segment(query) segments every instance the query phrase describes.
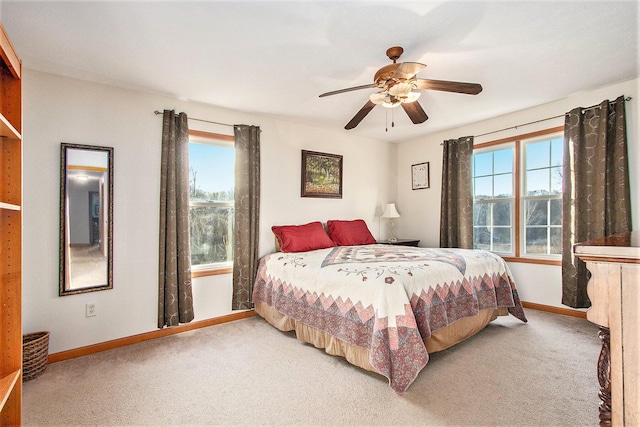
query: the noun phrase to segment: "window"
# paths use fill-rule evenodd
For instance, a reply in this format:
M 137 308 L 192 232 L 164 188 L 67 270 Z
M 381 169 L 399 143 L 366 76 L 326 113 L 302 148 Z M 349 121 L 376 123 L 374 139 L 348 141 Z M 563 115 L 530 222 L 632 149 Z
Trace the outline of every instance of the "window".
M 520 261 L 528 259 L 559 261 L 561 253 L 562 217 L 562 174 L 563 136 L 562 127 L 478 145 L 474 149 L 472 169 L 474 208 L 474 248 L 493 251 L 507 257 L 513 257 Z
M 523 207 L 523 215 L 522 222 L 524 230 L 523 254 L 528 255 L 533 254 L 560 255 L 562 250 L 561 240 L 562 232 L 562 172 L 563 144 L 562 138 L 555 138 L 539 141 L 525 142 L 523 186 L 524 190 L 522 199 Z
M 512 145 L 505 148 L 474 152 L 473 159 L 474 217 L 474 248 L 509 253 L 513 252 L 513 236 L 512 229 L 515 198 L 514 189 L 514 149 Z
M 232 136 L 190 131 L 189 156 L 191 251 L 192 269 L 195 277 L 202 275 L 224 273 L 230 270 L 233 260 L 234 189 L 235 161 L 235 153 Z

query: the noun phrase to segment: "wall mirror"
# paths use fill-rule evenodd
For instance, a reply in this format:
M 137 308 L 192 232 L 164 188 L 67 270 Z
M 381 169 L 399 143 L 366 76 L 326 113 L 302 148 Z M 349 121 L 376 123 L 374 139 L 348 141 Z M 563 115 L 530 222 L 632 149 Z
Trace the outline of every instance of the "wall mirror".
M 109 289 L 113 287 L 112 272 L 113 246 L 113 148 L 62 143 L 61 148 L 60 213 L 60 263 L 59 296 Z

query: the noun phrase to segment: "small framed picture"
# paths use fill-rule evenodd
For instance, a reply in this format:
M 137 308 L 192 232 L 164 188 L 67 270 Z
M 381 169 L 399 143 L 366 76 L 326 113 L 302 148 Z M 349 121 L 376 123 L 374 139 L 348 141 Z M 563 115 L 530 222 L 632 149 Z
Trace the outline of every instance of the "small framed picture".
M 430 167 L 429 162 L 422 162 L 424 163 L 414 164 L 411 166 L 412 182 L 412 190 L 425 189 L 430 188 L 430 175 L 429 171 Z
M 302 150 L 301 169 L 301 197 L 332 198 L 342 198 L 343 155 L 339 155 Z

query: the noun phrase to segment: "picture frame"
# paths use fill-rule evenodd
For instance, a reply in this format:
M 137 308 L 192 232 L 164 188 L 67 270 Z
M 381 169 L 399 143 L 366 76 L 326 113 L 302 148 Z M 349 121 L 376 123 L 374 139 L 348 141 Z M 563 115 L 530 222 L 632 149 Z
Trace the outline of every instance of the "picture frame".
M 301 197 L 320 198 L 342 198 L 343 178 L 343 156 L 334 154 L 302 150 L 301 163 Z
M 426 189 L 430 188 L 430 162 L 424 162 L 420 163 L 411 165 L 412 185 L 412 190 Z

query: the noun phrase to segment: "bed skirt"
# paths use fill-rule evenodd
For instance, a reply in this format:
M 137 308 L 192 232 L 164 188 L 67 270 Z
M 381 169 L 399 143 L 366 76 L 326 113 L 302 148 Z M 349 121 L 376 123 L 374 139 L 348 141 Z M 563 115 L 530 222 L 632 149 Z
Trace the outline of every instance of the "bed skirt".
M 262 317 L 269 323 L 281 331 L 295 331 L 297 339 L 313 345 L 318 348 L 324 349 L 326 353 L 344 358 L 350 363 L 361 368 L 378 373 L 369 363 L 369 349 L 347 343 L 325 332 L 295 320 L 279 312 L 264 302 L 256 302 L 254 308 L 256 313 Z M 446 349 L 476 334 L 499 316 L 505 316 L 509 314 L 507 308 L 481 310 L 477 315 L 461 319 L 446 327 L 436 331 L 428 339 L 424 340 L 426 348 L 429 354 Z

